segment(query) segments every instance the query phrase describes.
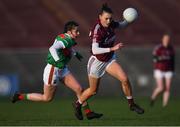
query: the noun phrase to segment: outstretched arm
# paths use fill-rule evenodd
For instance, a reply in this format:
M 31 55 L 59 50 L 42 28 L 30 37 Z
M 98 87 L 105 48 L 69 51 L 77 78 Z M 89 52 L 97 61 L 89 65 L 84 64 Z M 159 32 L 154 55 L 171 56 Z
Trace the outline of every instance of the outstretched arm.
M 92 43 L 92 50 L 93 54 L 101 54 L 110 52 L 110 48 L 103 48 L 99 47 L 99 43 Z
M 125 20 L 117 22 L 119 23 L 119 28 L 124 28 L 128 26 L 130 24 Z
M 92 46 L 92 50 L 93 54 L 100 54 L 107 53 L 113 51 L 115 51 L 123 47 L 123 43 L 119 43 L 114 46 L 110 48 L 103 48 L 99 47 L 99 43 L 93 43 Z

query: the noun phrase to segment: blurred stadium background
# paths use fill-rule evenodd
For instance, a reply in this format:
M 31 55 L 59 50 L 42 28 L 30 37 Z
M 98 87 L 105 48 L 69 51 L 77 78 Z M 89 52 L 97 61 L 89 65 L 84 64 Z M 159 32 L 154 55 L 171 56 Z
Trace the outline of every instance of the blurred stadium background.
M 101 0 L 92 0 L 88 1 L 82 0 L 25 0 L 0 0 L 0 16 L 1 14 L 0 24 L 0 96 L 7 96 L 16 90 L 20 90 L 22 92 L 35 92 L 33 91 L 41 92 L 43 85 L 42 76 L 44 68 L 46 64 L 46 58 L 48 47 L 53 43 L 55 36 L 62 32 L 64 23 L 69 20 L 74 20 L 79 22 L 81 35 L 78 40 L 78 44 L 77 49 L 81 51 L 84 56 L 84 60 L 81 62 L 75 59 L 70 63 L 70 68 L 85 89 L 87 86 L 86 65 L 89 55 L 90 55 L 89 50 L 91 42 L 88 37 L 89 30 L 96 20 L 100 8 L 103 2 L 107 2 L 112 8 L 114 12 L 114 20 L 122 19 L 122 14 L 123 10 L 129 7 L 133 7 L 137 9 L 139 14 L 138 20 L 127 28 L 121 31 L 117 31 L 119 40 L 125 43 L 125 48 L 118 52 L 117 53 L 119 62 L 127 72 L 133 85 L 134 95 L 142 97 L 143 96 L 149 97 L 155 84 L 153 77 L 152 54 L 152 50 L 155 45 L 161 41 L 162 34 L 166 32 L 171 32 L 173 36 L 172 38 L 172 42 L 176 50 L 176 74 L 174 78 L 171 91 L 173 97 L 180 96 L 180 81 L 178 77 L 180 73 L 180 67 L 178 66 L 180 62 L 180 24 L 180 0 L 151 0 L 153 1 L 145 0 L 113 0 L 109 1 Z M 119 82 L 111 77 L 106 75 L 102 80 L 100 87 L 98 96 L 121 96 L 122 94 L 120 87 Z M 57 92 L 57 96 L 71 96 L 74 94 L 61 84 L 60 84 Z

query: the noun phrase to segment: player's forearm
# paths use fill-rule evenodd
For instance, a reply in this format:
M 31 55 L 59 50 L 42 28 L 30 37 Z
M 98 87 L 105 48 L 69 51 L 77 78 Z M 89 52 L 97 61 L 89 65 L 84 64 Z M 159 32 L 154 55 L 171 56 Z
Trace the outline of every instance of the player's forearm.
M 101 54 L 110 52 L 110 48 L 100 48 L 98 43 L 93 43 L 92 46 L 92 50 L 93 54 Z
M 162 56 L 153 56 L 153 61 L 155 62 L 159 62 L 165 60 Z
M 84 58 L 83 57 L 79 52 L 72 48 L 71 49 L 71 54 L 74 56 L 80 61 Z
M 154 55 L 153 56 L 153 61 L 154 63 L 158 62 L 158 57 Z
M 71 48 L 71 53 L 74 57 L 76 54 L 76 50 L 73 48 Z

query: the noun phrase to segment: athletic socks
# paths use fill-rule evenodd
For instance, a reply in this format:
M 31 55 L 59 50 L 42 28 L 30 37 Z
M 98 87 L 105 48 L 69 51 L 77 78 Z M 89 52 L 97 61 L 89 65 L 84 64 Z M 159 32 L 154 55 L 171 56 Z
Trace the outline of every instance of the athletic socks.
M 83 103 L 79 100 L 77 100 L 76 103 L 77 106 L 82 105 L 83 109 L 85 114 L 87 114 L 93 111 L 90 110 L 90 109 L 89 105 L 86 101 L 84 105 L 84 103 L 82 104 Z
M 89 104 L 88 106 L 88 102 L 85 106 L 83 106 L 84 113 L 87 114 L 93 111 L 90 110 Z
M 28 100 L 28 94 L 19 94 L 18 99 L 21 100 Z
M 132 96 L 128 96 L 125 98 L 127 98 L 129 106 L 133 105 L 134 104 L 134 100 L 133 100 Z

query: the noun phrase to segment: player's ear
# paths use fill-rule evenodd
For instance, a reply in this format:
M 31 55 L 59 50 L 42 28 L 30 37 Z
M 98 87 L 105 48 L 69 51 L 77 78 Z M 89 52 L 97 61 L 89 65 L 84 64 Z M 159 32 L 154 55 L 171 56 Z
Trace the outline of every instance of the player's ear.
M 69 29 L 66 33 L 70 35 L 71 35 L 71 31 Z
M 103 14 L 99 14 L 99 19 L 101 19 L 102 15 Z

